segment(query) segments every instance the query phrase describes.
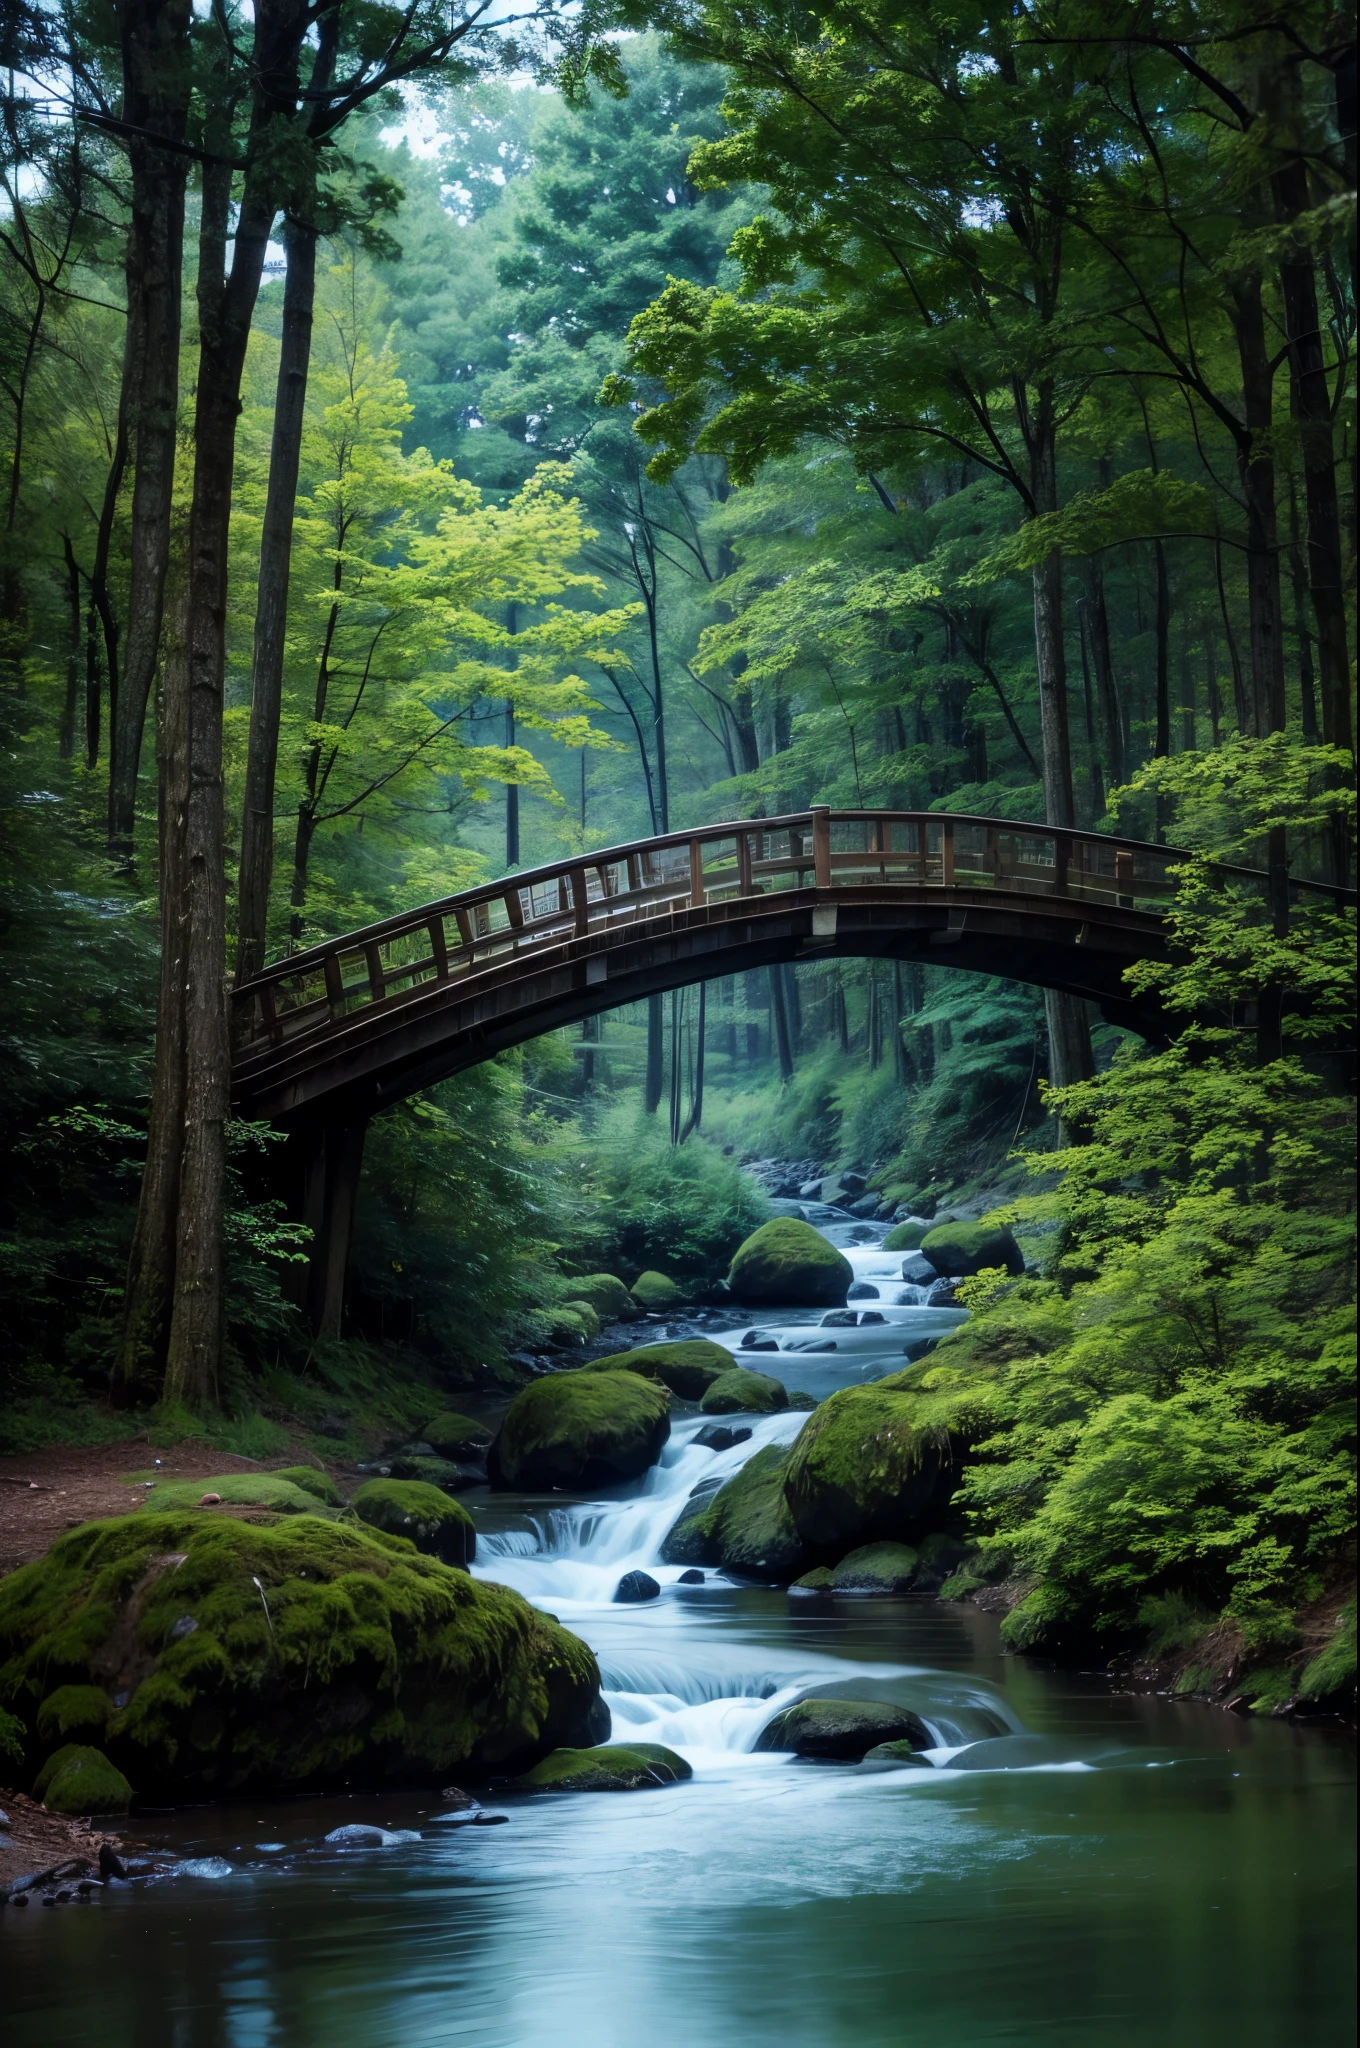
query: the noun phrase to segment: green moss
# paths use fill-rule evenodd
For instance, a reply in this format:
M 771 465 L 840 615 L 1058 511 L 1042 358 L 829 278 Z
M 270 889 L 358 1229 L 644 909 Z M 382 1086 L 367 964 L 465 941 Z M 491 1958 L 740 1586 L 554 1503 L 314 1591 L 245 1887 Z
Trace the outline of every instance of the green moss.
M 700 1406 L 704 1414 L 727 1414 L 741 1412 L 768 1413 L 780 1412 L 788 1406 L 788 1395 L 782 1383 L 770 1375 L 735 1366 L 717 1378 L 704 1394 Z
M 57 1541 L 47 1556 L 0 1581 L 0 1705 L 32 1724 L 40 1702 L 60 1685 L 104 1685 L 115 1704 L 103 1748 L 142 1798 L 155 1803 L 349 1786 L 447 1782 L 457 1771 L 523 1767 L 558 1744 L 590 1742 L 599 1708 L 596 1662 L 586 1646 L 515 1594 L 415 1553 L 402 1540 L 312 1515 L 294 1515 L 267 1529 L 221 1516 L 152 1512 L 83 1525 Z
M 798 1218 L 779 1217 L 763 1225 L 740 1246 L 731 1263 L 728 1281 L 734 1299 L 747 1305 L 843 1306 L 854 1273 L 848 1261 L 809 1224 Z
M 114 1708 L 108 1695 L 101 1687 L 82 1685 L 66 1685 L 58 1688 L 43 1701 L 38 1712 L 36 1726 L 40 1742 L 49 1747 L 82 1739 L 102 1742 Z
M 797 1577 L 811 1561 L 788 1512 L 784 1496 L 784 1481 L 789 1452 L 778 1445 L 767 1445 L 753 1455 L 733 1477 L 713 1495 L 682 1515 L 663 1543 L 662 1558 L 669 1563 L 712 1566 L 771 1583 L 786 1584 Z
M 47 1760 L 34 1783 L 34 1795 L 51 1811 L 69 1815 L 87 1815 L 126 1812 L 132 1803 L 133 1787 L 99 1748 L 69 1743 Z
M 669 1435 L 669 1391 L 630 1371 L 576 1372 L 548 1376 L 527 1388 L 512 1402 L 488 1462 L 493 1485 L 530 1489 L 586 1489 L 633 1479 L 657 1461 Z
M 598 1336 L 601 1325 L 601 1318 L 592 1304 L 582 1299 L 571 1298 L 561 1304 L 561 1310 L 576 1317 L 584 1329 L 587 1342 Z
M 816 1567 L 795 1581 L 790 1590 L 811 1593 L 830 1593 L 833 1588 L 833 1573 L 829 1567 Z
M 25 1726 L 15 1715 L 0 1709 L 0 1764 L 17 1777 L 23 1772 L 25 1761 Z
M 716 1380 L 732 1370 L 732 1353 L 708 1339 L 689 1339 L 646 1346 L 598 1359 L 579 1369 L 584 1372 L 631 1371 L 667 1387 L 679 1398 L 699 1402 Z
M 440 1411 L 420 1431 L 420 1438 L 426 1442 L 444 1459 L 452 1461 L 477 1461 L 484 1457 L 495 1433 L 488 1427 L 454 1411 Z
M 388 1534 L 407 1538 L 423 1554 L 438 1558 L 446 1564 L 466 1567 L 474 1560 L 476 1545 L 475 1524 L 467 1511 L 433 1484 L 388 1478 L 368 1481 L 355 1495 L 351 1505 L 361 1521 Z
M 639 1320 L 643 1313 L 633 1295 L 621 1280 L 612 1274 L 595 1274 L 569 1281 L 573 1298 L 589 1303 L 602 1322 Z
M 802 1756 L 825 1759 L 859 1760 L 869 1749 L 888 1742 L 905 1742 L 917 1748 L 929 1747 L 929 1734 L 918 1716 L 889 1702 L 833 1698 L 807 1698 L 781 1711 L 761 1731 L 754 1746 L 759 1751 L 789 1751 Z
M 863 1761 L 895 1764 L 903 1766 L 930 1769 L 930 1765 L 907 1740 L 895 1740 L 876 1745 L 865 1753 Z
M 270 1475 L 275 1479 L 289 1482 L 325 1505 L 336 1509 L 344 1507 L 344 1498 L 334 1480 L 325 1471 L 309 1466 L 297 1466 L 282 1469 Z
M 325 1512 L 314 1493 L 305 1489 L 290 1476 L 272 1473 L 230 1473 L 202 1480 L 182 1481 L 160 1481 L 148 1491 L 143 1510 L 165 1513 L 197 1507 L 205 1494 L 215 1493 L 225 1505 L 255 1505 L 283 1515 Z
M 585 1749 L 559 1749 L 513 1782 L 512 1789 L 530 1792 L 575 1792 L 649 1789 L 691 1778 L 692 1768 L 677 1753 L 659 1744 L 632 1743 Z
M 947 1489 L 944 1447 L 927 1428 L 918 1426 L 917 1398 L 881 1382 L 839 1390 L 822 1403 L 801 1430 L 790 1454 L 785 1490 L 791 1517 L 803 1540 L 815 1548 L 835 1552 L 881 1539 L 911 1538 L 923 1533 Z
M 684 1305 L 688 1297 L 674 1280 L 662 1272 L 652 1270 L 641 1273 L 632 1284 L 631 1293 L 635 1301 L 646 1310 L 665 1312 Z
M 1024 1260 L 1014 1237 L 1008 1228 L 980 1223 L 952 1222 L 932 1229 L 921 1240 L 920 1251 L 940 1275 L 967 1276 L 991 1268 L 1001 1268 L 1016 1276 L 1024 1272 Z
M 584 1345 L 587 1340 L 598 1333 L 599 1323 L 593 1311 L 579 1312 L 585 1305 L 563 1305 L 549 1308 L 547 1315 L 549 1341 L 558 1345 Z
M 833 1585 L 836 1592 L 892 1596 L 907 1593 L 917 1578 L 920 1566 L 920 1556 L 914 1548 L 893 1542 L 879 1542 L 858 1548 L 841 1560 L 833 1572 Z
M 1300 1676 L 1297 1689 L 1299 1698 L 1312 1702 L 1339 1699 L 1355 1693 L 1357 1666 L 1357 1604 L 1353 1598 L 1337 1615 L 1332 1640 L 1308 1662 Z
M 889 1252 L 912 1251 L 919 1249 L 926 1234 L 930 1231 L 931 1225 L 919 1219 L 912 1219 L 897 1225 L 884 1237 L 882 1249 Z

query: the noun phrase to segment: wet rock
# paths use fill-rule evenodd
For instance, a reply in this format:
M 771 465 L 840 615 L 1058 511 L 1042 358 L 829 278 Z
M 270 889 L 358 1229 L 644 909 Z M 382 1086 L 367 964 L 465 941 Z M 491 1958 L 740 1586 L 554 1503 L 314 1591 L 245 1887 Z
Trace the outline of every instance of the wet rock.
M 938 1275 L 967 1277 L 988 1268 L 1003 1268 L 1009 1273 L 1018 1275 L 1024 1272 L 1024 1260 L 1012 1232 L 1005 1227 L 974 1222 L 952 1221 L 942 1225 L 939 1218 L 921 1242 L 920 1251 Z
M 479 1809 L 479 1802 L 458 1786 L 451 1785 L 442 1789 L 439 1796 L 442 1803 L 454 1811 L 473 1811 Z
M 878 1287 L 868 1282 L 860 1280 L 853 1283 L 848 1289 L 846 1298 L 848 1302 L 876 1300 L 880 1299 L 880 1293 Z
M 419 1842 L 422 1838 L 418 1831 L 406 1830 L 387 1830 L 375 1825 L 349 1824 L 330 1831 L 324 1838 L 328 1844 L 347 1848 L 388 1847 L 411 1842 Z
M 105 1881 L 114 1880 L 127 1880 L 128 1871 L 113 1846 L 106 1842 L 100 1845 L 98 1864 L 100 1878 Z
M 808 1223 L 792 1218 L 777 1218 L 764 1225 L 744 1241 L 733 1258 L 728 1279 L 735 1300 L 747 1305 L 843 1306 L 854 1273 L 847 1260 Z
M 690 1568 L 681 1573 L 677 1581 L 679 1585 L 700 1585 L 706 1583 L 705 1573 L 699 1569 Z
M 657 1461 L 670 1434 L 670 1391 L 630 1371 L 585 1369 L 538 1381 L 518 1395 L 507 1413 L 489 1458 L 491 1484 L 504 1488 L 585 1490 L 635 1479 Z
M 887 1742 L 905 1741 L 917 1748 L 930 1747 L 931 1737 L 918 1716 L 889 1702 L 810 1697 L 780 1712 L 761 1731 L 754 1747 L 759 1751 L 789 1752 L 804 1757 L 831 1760 L 860 1761 L 871 1748 Z
M 804 1575 L 789 1587 L 790 1596 L 802 1598 L 820 1597 L 828 1595 L 833 1591 L 833 1574 L 830 1568 L 818 1567 Z
M 952 1307 L 957 1305 L 957 1293 L 953 1280 L 939 1280 L 929 1289 L 923 1305 L 929 1307 Z
M 881 1204 L 880 1197 L 874 1194 L 866 1194 L 848 1204 L 850 1215 L 867 1219 L 876 1218 Z
M 687 1509 L 662 1544 L 662 1559 L 669 1563 L 712 1566 L 769 1583 L 787 1584 L 811 1563 L 807 1548 L 793 1523 L 784 1497 L 784 1479 L 789 1452 L 774 1444 L 758 1450 L 736 1474 L 707 1499 Z
M 908 1284 L 929 1287 L 933 1285 L 937 1277 L 934 1269 L 926 1258 L 918 1252 L 909 1254 L 903 1259 L 901 1269 L 901 1279 Z
M 699 1405 L 704 1414 L 728 1414 L 740 1412 L 771 1413 L 780 1412 L 788 1406 L 788 1397 L 782 1382 L 768 1375 L 740 1367 L 734 1367 L 718 1378 L 705 1393 Z
M 417 1550 L 448 1565 L 465 1567 L 473 1563 L 476 1547 L 475 1523 L 465 1509 L 437 1487 L 417 1481 L 372 1479 L 357 1491 L 351 1504 L 360 1521 L 384 1534 L 405 1537 L 414 1544 Z
M 558 1749 L 531 1770 L 512 1782 L 511 1790 L 533 1792 L 631 1791 L 675 1783 L 692 1777 L 691 1767 L 676 1753 L 663 1746 L 646 1742 L 584 1750 Z
M 734 1427 L 717 1424 L 709 1424 L 699 1431 L 692 1440 L 695 1445 L 717 1452 L 725 1451 L 751 1439 L 752 1431 L 747 1427 Z
M 832 1587 L 839 1594 L 858 1596 L 897 1597 L 909 1592 L 920 1574 L 920 1557 L 918 1551 L 905 1545 L 885 1542 L 860 1547 L 841 1560 L 832 1573 Z
M 878 1744 L 864 1754 L 863 1762 L 915 1767 L 928 1770 L 931 1766 L 926 1758 L 918 1753 L 910 1741 L 895 1740 Z
M 732 1370 L 732 1353 L 707 1338 L 692 1338 L 652 1344 L 599 1358 L 580 1368 L 583 1373 L 630 1371 L 665 1387 L 680 1398 L 698 1402 L 718 1379 Z
M 458 1464 L 478 1464 L 484 1460 L 494 1436 L 492 1429 L 455 1411 L 445 1410 L 432 1417 L 426 1426 L 424 1434 L 432 1450 L 439 1458 Z
M 789 1454 L 784 1490 L 788 1513 L 801 1541 L 813 1549 L 834 1554 L 880 1540 L 909 1540 L 924 1533 L 939 1516 L 950 1490 L 953 1469 L 935 1438 L 916 1425 L 917 1396 L 887 1380 L 840 1390 L 824 1400 L 803 1427 Z
M 634 1570 L 624 1575 L 616 1587 L 613 1598 L 616 1603 L 643 1603 L 659 1597 L 661 1589 L 659 1583 L 649 1574 L 641 1570 Z

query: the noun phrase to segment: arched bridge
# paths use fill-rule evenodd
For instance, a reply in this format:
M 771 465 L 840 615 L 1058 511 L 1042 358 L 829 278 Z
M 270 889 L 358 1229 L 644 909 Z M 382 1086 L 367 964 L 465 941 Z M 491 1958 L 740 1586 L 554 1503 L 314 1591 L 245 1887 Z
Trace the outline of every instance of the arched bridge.
M 1132 840 L 960 814 L 814 810 L 677 832 L 524 871 L 316 946 L 276 963 L 234 995 L 233 1097 L 240 1113 L 289 1128 L 303 1183 L 298 1205 L 315 1233 L 310 1299 L 314 1321 L 336 1328 L 363 1129 L 373 1113 L 503 1049 L 584 1017 L 666 990 L 775 963 L 841 956 L 914 958 L 1028 981 L 1095 1001 L 1111 1020 L 1145 1032 L 1157 1029 L 1156 1009 L 1134 1003 L 1122 980 L 1128 966 L 1165 955 L 1162 908 L 1174 889 L 1168 870 L 1186 855 Z

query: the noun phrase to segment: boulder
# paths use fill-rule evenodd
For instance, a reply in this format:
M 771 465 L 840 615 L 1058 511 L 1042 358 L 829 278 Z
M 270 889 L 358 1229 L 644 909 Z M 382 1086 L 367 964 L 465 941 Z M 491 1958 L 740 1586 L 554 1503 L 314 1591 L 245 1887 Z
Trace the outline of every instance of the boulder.
M 765 1224 L 744 1241 L 733 1258 L 728 1278 L 734 1299 L 748 1305 L 842 1306 L 854 1276 L 848 1261 L 809 1224 L 793 1218 L 777 1218 Z
M 793 1411 L 811 1413 L 820 1405 L 819 1398 L 804 1390 L 788 1390 L 788 1408 Z
M 950 1222 L 942 1224 L 937 1222 L 920 1242 L 921 1253 L 938 1275 L 955 1277 L 968 1276 L 988 1268 L 1002 1267 L 1009 1273 L 1020 1275 L 1024 1270 L 1024 1260 L 1013 1234 L 1005 1227 L 976 1222 Z
M 61 1686 L 98 1687 L 114 1706 L 100 1749 L 142 1802 L 155 1805 L 413 1783 L 439 1786 L 466 1770 L 523 1769 L 560 1743 L 590 1743 L 607 1724 L 594 1657 L 585 1645 L 509 1589 L 482 1583 L 370 1528 L 297 1514 L 265 1527 L 214 1514 L 137 1514 L 72 1530 L 43 1558 L 0 1580 L 0 1704 L 25 1723 L 31 1755 L 43 1755 L 37 1732 L 42 1704 Z
M 906 1283 L 921 1286 L 931 1286 L 937 1280 L 935 1270 L 928 1260 L 920 1252 L 913 1252 L 904 1257 L 901 1268 L 901 1278 Z
M 909 1741 L 897 1740 L 878 1744 L 864 1754 L 863 1762 L 931 1769 L 930 1764 Z
M 873 1219 L 877 1217 L 881 1202 L 880 1197 L 874 1194 L 867 1194 L 859 1197 L 848 1204 L 849 1213 L 853 1216 L 864 1219 Z
M 791 1585 L 789 1589 L 790 1596 L 811 1597 L 830 1594 L 833 1589 L 833 1573 L 829 1567 L 818 1567 L 805 1574 Z
M 553 1349 L 567 1349 L 580 1347 L 599 1333 L 599 1321 L 593 1310 L 587 1310 L 584 1304 L 573 1306 L 564 1303 L 547 1308 L 548 1334 L 547 1343 Z
M 914 1216 L 909 1216 L 896 1223 L 883 1240 L 883 1249 L 890 1252 L 918 1250 L 924 1238 L 933 1227 L 929 1220 Z
M 267 1476 L 291 1483 L 327 1507 L 339 1509 L 345 1505 L 344 1498 L 333 1478 L 324 1470 L 310 1466 L 296 1466 L 282 1469 Z
M 586 1373 L 629 1371 L 666 1387 L 679 1398 L 698 1402 L 717 1379 L 731 1371 L 733 1361 L 730 1351 L 708 1339 L 697 1338 L 650 1345 L 591 1361 L 579 1369 Z
M 676 1583 L 680 1585 L 701 1585 L 706 1583 L 704 1572 L 694 1568 L 690 1568 L 681 1573 Z
M 715 1380 L 705 1393 L 700 1403 L 701 1411 L 706 1414 L 729 1414 L 741 1412 L 776 1413 L 788 1407 L 788 1396 L 782 1382 L 770 1376 L 738 1366 L 733 1368 Z
M 658 1271 L 645 1271 L 632 1284 L 631 1293 L 635 1301 L 645 1310 L 664 1313 L 685 1306 L 689 1296 L 667 1275 Z
M 389 1456 L 379 1470 L 379 1476 L 408 1481 L 419 1481 L 452 1494 L 471 1486 L 486 1483 L 485 1462 L 486 1450 L 485 1446 L 479 1456 L 481 1461 L 467 1464 L 455 1463 L 432 1453 L 419 1456 L 400 1454 Z
M 661 1590 L 659 1583 L 649 1574 L 641 1570 L 634 1570 L 624 1575 L 618 1583 L 613 1598 L 616 1603 L 642 1603 L 658 1598 Z
M 908 1592 L 920 1573 L 920 1555 L 915 1549 L 898 1543 L 882 1542 L 862 1547 L 848 1554 L 833 1570 L 832 1589 L 839 1594 L 862 1596 L 899 1596 Z
M 490 1428 L 455 1411 L 442 1411 L 429 1421 L 422 1434 L 440 1458 L 458 1463 L 475 1463 L 483 1461 L 495 1433 Z
M 929 1290 L 922 1305 L 928 1307 L 952 1307 L 957 1305 L 957 1294 L 953 1282 L 949 1280 L 938 1280 Z
M 857 1281 L 848 1289 L 846 1298 L 847 1302 L 856 1302 L 881 1299 L 878 1287 L 871 1283 L 863 1281 Z
M 699 1431 L 692 1440 L 693 1445 L 717 1452 L 724 1451 L 750 1439 L 752 1433 L 749 1428 L 710 1424 Z
M 591 1303 L 581 1299 L 571 1298 L 563 1302 L 556 1313 L 572 1315 L 581 1325 L 585 1334 L 586 1341 L 592 1340 L 600 1334 L 601 1318 Z
M 622 1281 L 614 1275 L 601 1273 L 570 1281 L 573 1299 L 588 1303 L 602 1322 L 620 1321 L 627 1322 L 641 1320 L 645 1312 Z
M 159 1481 L 146 1489 L 142 1512 L 163 1513 L 198 1508 L 206 1495 L 216 1495 L 215 1504 L 259 1507 L 280 1515 L 331 1513 L 314 1492 L 299 1485 L 290 1474 L 249 1472 L 224 1474 L 207 1480 Z
M 657 1461 L 670 1434 L 670 1391 L 628 1370 L 566 1372 L 541 1379 L 522 1391 L 509 1408 L 487 1463 L 492 1484 L 502 1488 L 584 1490 L 633 1480 Z
M 630 1791 L 670 1784 L 692 1778 L 692 1769 L 678 1754 L 662 1745 L 643 1742 L 589 1749 L 561 1747 L 511 1783 L 510 1790 L 530 1792 Z
M 917 1397 L 884 1381 L 842 1389 L 825 1399 L 803 1427 L 790 1452 L 784 1490 L 791 1518 L 803 1542 L 816 1550 L 838 1553 L 879 1540 L 910 1540 L 924 1533 L 948 1492 L 948 1450 L 934 1435 L 916 1426 Z
M 476 1545 L 475 1523 L 464 1508 L 436 1486 L 419 1481 L 380 1478 L 367 1481 L 356 1493 L 351 1504 L 361 1522 L 388 1535 L 404 1537 L 422 1554 L 433 1557 L 448 1565 L 467 1567 L 474 1560 Z
M 871 1748 L 891 1741 L 905 1741 L 921 1749 L 931 1746 L 930 1734 L 916 1715 L 889 1702 L 811 1697 L 782 1710 L 761 1730 L 754 1747 L 759 1751 L 789 1752 L 809 1758 L 860 1761 Z
M 689 1506 L 666 1537 L 661 1552 L 664 1562 L 688 1565 L 709 1565 L 774 1584 L 787 1584 L 812 1562 L 785 1505 L 783 1481 L 789 1453 L 784 1447 L 764 1446 L 722 1487 Z
M 54 1812 L 69 1815 L 90 1815 L 126 1812 L 132 1803 L 133 1789 L 129 1782 L 100 1749 L 76 1744 L 65 1745 L 48 1758 L 34 1782 L 33 1796 Z

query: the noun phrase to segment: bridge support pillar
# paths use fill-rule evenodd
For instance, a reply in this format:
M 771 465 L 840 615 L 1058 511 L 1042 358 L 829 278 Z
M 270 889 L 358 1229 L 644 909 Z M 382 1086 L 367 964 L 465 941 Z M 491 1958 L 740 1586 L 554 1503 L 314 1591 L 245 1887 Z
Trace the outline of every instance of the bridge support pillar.
M 346 1276 L 356 1198 L 367 1125 L 362 1121 L 321 1127 L 312 1135 L 304 1171 L 302 1218 L 312 1235 L 303 1306 L 314 1334 L 324 1337 L 338 1337 L 341 1333 Z

